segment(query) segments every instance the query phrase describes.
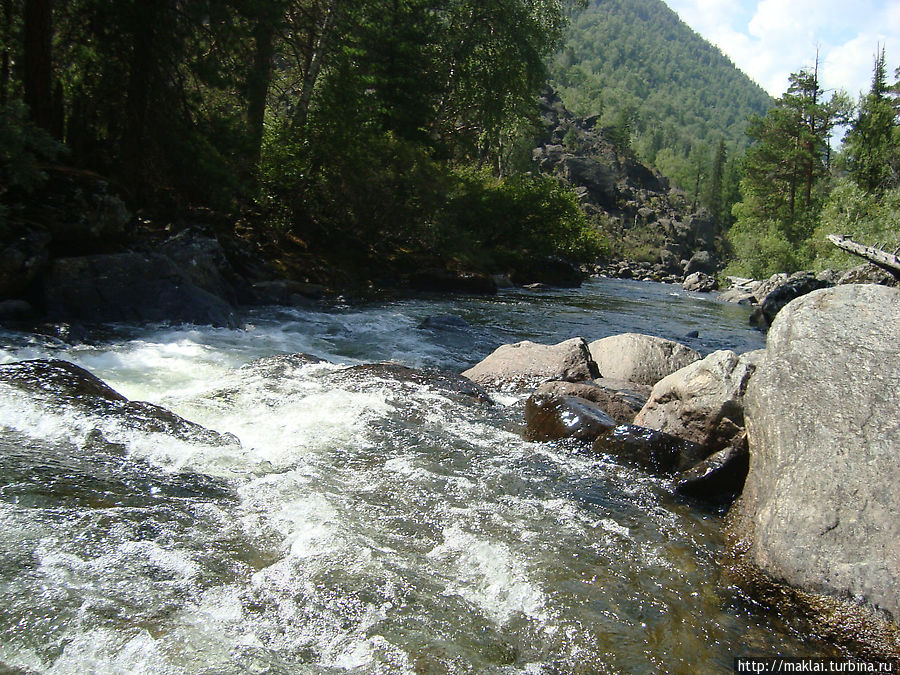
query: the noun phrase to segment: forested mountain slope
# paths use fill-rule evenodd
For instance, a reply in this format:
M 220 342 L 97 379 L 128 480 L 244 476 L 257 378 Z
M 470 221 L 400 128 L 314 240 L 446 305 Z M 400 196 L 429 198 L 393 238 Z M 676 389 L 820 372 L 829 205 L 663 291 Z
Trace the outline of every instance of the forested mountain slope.
M 706 163 L 722 139 L 732 151 L 746 147 L 747 117 L 752 114 L 763 114 L 773 103 L 767 93 L 736 68 L 727 57 L 684 24 L 674 12 L 660 0 L 592 0 L 587 7 L 573 18 L 566 42 L 551 66 L 555 87 L 568 108 L 581 117 L 600 113 L 602 125 L 618 129 L 623 140 L 628 140 L 641 159 L 653 165 L 686 190 L 694 190 L 698 168 Z

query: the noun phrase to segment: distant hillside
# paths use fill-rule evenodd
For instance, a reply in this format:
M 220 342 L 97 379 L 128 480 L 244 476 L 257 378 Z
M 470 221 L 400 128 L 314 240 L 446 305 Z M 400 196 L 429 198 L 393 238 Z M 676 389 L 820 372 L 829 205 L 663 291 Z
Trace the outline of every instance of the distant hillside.
M 565 46 L 551 65 L 554 85 L 568 108 L 580 116 L 599 114 L 602 125 L 618 129 L 642 160 L 654 166 L 688 192 L 696 190 L 696 177 L 723 139 L 731 152 L 745 148 L 747 117 L 753 113 L 764 114 L 773 102 L 766 92 L 736 68 L 730 60 L 681 21 L 675 12 L 660 0 L 591 0 L 590 5 L 573 19 Z

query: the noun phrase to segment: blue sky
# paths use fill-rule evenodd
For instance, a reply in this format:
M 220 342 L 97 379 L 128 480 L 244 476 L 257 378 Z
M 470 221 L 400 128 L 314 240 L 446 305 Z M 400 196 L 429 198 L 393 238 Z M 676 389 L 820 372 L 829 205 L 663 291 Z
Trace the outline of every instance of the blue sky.
M 870 88 L 874 55 L 879 43 L 885 48 L 889 80 L 893 82 L 894 69 L 900 64 L 900 0 L 664 0 L 695 31 L 720 48 L 738 67 L 776 98 L 787 89 L 789 73 L 814 65 L 817 48 L 820 62 L 820 79 L 827 89 L 844 89 L 854 98 Z

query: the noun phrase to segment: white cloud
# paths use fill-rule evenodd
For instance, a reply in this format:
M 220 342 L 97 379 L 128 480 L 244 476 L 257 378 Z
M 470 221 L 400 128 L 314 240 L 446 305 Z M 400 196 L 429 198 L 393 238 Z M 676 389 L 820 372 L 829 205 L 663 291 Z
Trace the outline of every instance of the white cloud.
M 669 4 L 687 24 L 723 51 L 737 66 L 775 97 L 787 90 L 789 74 L 813 65 L 818 51 L 821 78 L 825 88 L 844 89 L 853 96 L 869 88 L 876 45 L 881 44 L 886 50 L 890 76 L 900 59 L 900 0 L 790 0 L 669 0 Z

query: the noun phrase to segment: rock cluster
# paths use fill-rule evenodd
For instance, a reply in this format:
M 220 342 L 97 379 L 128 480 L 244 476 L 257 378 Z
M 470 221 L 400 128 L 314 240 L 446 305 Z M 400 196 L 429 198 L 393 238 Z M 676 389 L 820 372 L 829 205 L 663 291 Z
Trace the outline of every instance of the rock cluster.
M 554 346 L 527 342 L 503 346 L 463 375 L 488 388 L 533 391 L 525 406 L 526 438 L 541 441 L 569 438 L 592 443 L 595 451 L 629 459 L 653 471 L 684 473 L 677 485 L 684 494 L 715 501 L 732 497 L 740 488 L 746 472 L 746 436 L 744 432 L 741 398 L 755 361 L 752 357 L 740 358 L 727 351 L 702 359 L 699 353 L 679 343 L 652 336 L 629 333 L 604 338 L 588 344 L 583 338 L 574 338 Z
M 676 492 L 701 500 L 735 501 L 728 512 L 727 559 L 732 578 L 756 598 L 862 655 L 900 659 L 900 492 L 896 489 L 900 460 L 900 289 L 871 284 L 858 284 L 815 290 L 790 302 L 774 317 L 765 350 L 738 355 L 723 349 L 660 376 L 636 415 L 637 403 L 646 397 L 646 384 L 598 379 L 592 373 L 622 366 L 622 376 L 650 380 L 665 371 L 664 364 L 629 363 L 628 349 L 650 361 L 685 352 L 670 345 L 661 353 L 657 337 L 630 335 L 602 340 L 604 350 L 622 349 L 619 357 L 599 354 L 585 366 L 584 339 L 544 348 L 544 354 L 556 353 L 557 366 L 540 370 L 545 380 L 526 402 L 526 437 L 538 441 L 568 438 L 591 444 L 592 450 L 633 461 L 651 471 L 672 475 Z M 519 383 L 513 359 L 504 364 L 504 381 Z M 576 344 L 582 368 L 571 370 L 568 355 Z M 569 373 L 569 381 L 554 379 L 554 373 Z M 533 374 L 525 358 L 521 365 Z

